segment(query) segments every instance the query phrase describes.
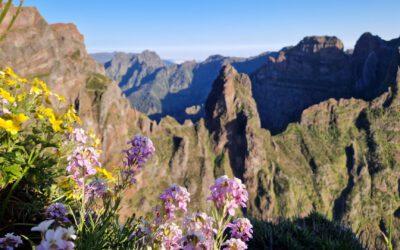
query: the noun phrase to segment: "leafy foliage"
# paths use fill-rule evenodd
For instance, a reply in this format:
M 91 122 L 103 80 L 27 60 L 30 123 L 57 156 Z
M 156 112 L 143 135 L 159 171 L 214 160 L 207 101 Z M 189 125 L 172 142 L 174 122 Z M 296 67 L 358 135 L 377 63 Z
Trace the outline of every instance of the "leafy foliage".
M 30 216 L 22 214 L 22 208 L 38 202 L 44 205 L 51 196 L 53 184 L 62 171 L 60 166 L 65 160 L 70 147 L 64 143 L 65 133 L 71 130 L 73 125 L 80 122 L 72 107 L 57 113 L 52 107 L 60 106 L 64 99 L 56 94 L 51 92 L 43 81 L 36 79 L 29 81 L 16 75 L 9 67 L 0 72 L 0 143 L 0 197 L 2 201 L 0 209 L 0 222 L 4 222 L 6 217 L 21 222 L 25 222 L 25 218 L 39 216 L 39 211 L 30 211 Z

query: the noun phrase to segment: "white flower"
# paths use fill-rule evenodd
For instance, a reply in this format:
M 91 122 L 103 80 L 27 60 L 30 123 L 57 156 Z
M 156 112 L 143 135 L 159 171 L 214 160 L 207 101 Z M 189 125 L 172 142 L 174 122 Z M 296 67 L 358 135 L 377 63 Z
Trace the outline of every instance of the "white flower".
M 31 231 L 35 231 L 39 232 L 44 233 L 48 230 L 49 226 L 55 221 L 53 220 L 46 220 L 44 221 L 43 221 L 38 225 L 32 228 L 31 227 Z
M 69 228 L 65 230 L 64 235 L 64 239 L 70 239 L 74 240 L 78 237 L 75 235 L 75 231 L 73 227 L 71 225 Z
M 44 238 L 41 243 L 37 248 L 37 250 L 48 250 L 55 249 L 70 250 L 74 249 L 75 245 L 72 241 L 68 241 L 68 239 L 74 239 L 76 238 L 75 231 L 72 226 L 67 229 L 62 227 L 58 227 L 56 230 L 52 230 L 52 229 L 47 231 Z

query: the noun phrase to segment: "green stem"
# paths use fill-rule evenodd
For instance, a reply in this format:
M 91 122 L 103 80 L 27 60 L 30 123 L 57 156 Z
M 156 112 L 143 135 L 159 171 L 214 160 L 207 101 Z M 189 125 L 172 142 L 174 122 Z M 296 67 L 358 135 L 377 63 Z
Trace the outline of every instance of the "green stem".
M 216 217 L 217 223 L 217 232 L 216 239 L 214 244 L 214 248 L 216 249 L 220 249 L 223 243 L 223 234 L 225 230 L 226 225 L 225 218 L 226 210 L 226 206 L 224 206 L 221 214 L 220 213 L 219 215 L 217 211 L 217 218 Z
M 84 224 L 85 220 L 85 184 L 83 181 L 82 192 L 82 199 L 81 203 L 80 218 L 80 231 L 84 230 L 83 229 Z

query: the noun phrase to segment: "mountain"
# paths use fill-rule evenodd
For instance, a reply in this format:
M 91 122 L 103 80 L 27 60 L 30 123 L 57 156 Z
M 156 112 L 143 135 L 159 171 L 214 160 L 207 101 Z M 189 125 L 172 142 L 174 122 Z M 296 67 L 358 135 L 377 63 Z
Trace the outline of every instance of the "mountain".
M 90 53 L 90 56 L 96 61 L 101 64 L 106 64 L 104 63 L 111 61 L 114 56 L 117 53 L 115 52 L 99 52 L 97 53 Z
M 122 86 L 106 77 L 104 69 L 87 54 L 82 36 L 73 24 L 48 24 L 34 8 L 24 8 L 6 39 L 0 42 L 0 66 L 11 65 L 18 73 L 28 77 L 38 76 L 46 80 L 55 91 L 67 97 L 67 104 L 75 105 L 87 127 L 95 129 L 102 141 L 104 166 L 112 171 L 114 166 L 121 163 L 121 153 L 130 137 L 137 133 L 145 134 L 153 140 L 157 150 L 155 155 L 138 177 L 137 185 L 125 194 L 124 213 L 131 213 L 133 207 L 139 216 L 148 212 L 155 203 L 160 192 L 172 183 L 183 185 L 192 193 L 192 210 L 207 208 L 205 200 L 209 193 L 208 187 L 216 177 L 225 174 L 241 178 L 249 191 L 249 204 L 244 214 L 276 224 L 281 218 L 304 217 L 315 211 L 350 228 L 369 249 L 384 249 L 385 245 L 381 232 L 391 232 L 395 250 L 400 247 L 400 202 L 399 198 L 400 154 L 400 98 L 399 91 L 400 81 L 398 39 L 386 41 L 366 33 L 361 37 L 352 54 L 343 52 L 340 41 L 332 37 L 310 37 L 294 47 L 284 49 L 278 53 L 267 54 L 251 59 L 230 59 L 215 55 L 202 63 L 188 62 L 183 64 L 167 66 L 150 51 L 141 56 L 121 57 L 112 69 L 130 71 L 135 77 L 126 78 L 126 84 Z M 263 127 L 263 110 L 259 103 L 262 96 L 255 93 L 270 85 L 272 90 L 281 85 L 282 92 L 289 93 L 297 88 L 310 90 L 294 96 L 300 105 L 308 93 L 314 93 L 318 88 L 334 92 L 333 83 L 341 96 L 349 93 L 356 97 L 332 99 L 325 95 L 319 103 L 307 102 L 296 123 L 291 123 L 279 133 L 272 133 Z M 162 105 L 171 100 L 176 100 L 169 108 L 175 108 L 180 103 L 180 110 L 196 105 L 204 116 L 195 123 L 189 120 L 181 124 L 168 115 L 157 123 L 130 107 L 128 91 L 133 88 L 135 93 L 146 88 Z M 165 94 L 162 98 L 156 97 L 157 88 L 163 89 Z M 288 108 L 297 104 L 289 98 Z M 256 71 L 248 76 L 242 72 L 250 73 L 256 67 Z M 7 26 L 8 18 L 0 30 Z M 129 65 L 123 66 L 126 57 Z M 268 113 L 272 117 L 278 112 Z M 125 85 L 124 96 L 121 90 Z
M 385 91 L 390 83 L 394 83 L 397 67 L 397 62 L 399 55 L 398 48 L 400 39 L 395 39 L 391 41 L 385 41 L 380 38 L 369 33 L 364 33 L 357 42 L 354 51 L 350 54 L 343 51 L 343 44 L 337 37 L 320 36 L 306 37 L 295 46 L 290 48 L 284 48 L 274 56 L 269 57 L 268 62 L 251 76 L 253 84 L 254 96 L 256 100 L 261 117 L 262 125 L 275 133 L 283 131 L 290 122 L 299 121 L 303 110 L 312 105 L 331 98 L 343 98 L 356 97 L 370 100 Z
M 195 121 L 204 116 L 204 103 L 211 89 L 212 82 L 216 79 L 221 66 L 229 63 L 235 66 L 240 72 L 251 73 L 257 69 L 265 63 L 268 55 L 267 53 L 251 58 L 236 58 L 224 57 L 219 55 L 211 56 L 203 62 L 197 63 L 194 61 L 190 61 L 179 64 L 167 63 L 159 57 L 155 52 L 145 51 L 139 54 L 121 53 L 115 53 L 112 59 L 104 64 L 106 71 L 108 77 L 118 82 L 125 95 L 130 101 L 133 107 L 138 110 L 149 115 L 157 120 L 168 115 L 172 116 L 181 122 L 189 118 Z

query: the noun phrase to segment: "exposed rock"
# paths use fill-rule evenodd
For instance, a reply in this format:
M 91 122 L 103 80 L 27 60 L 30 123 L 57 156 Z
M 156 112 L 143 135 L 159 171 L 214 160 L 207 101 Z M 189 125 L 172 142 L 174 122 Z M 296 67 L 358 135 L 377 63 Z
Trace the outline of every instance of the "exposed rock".
M 256 105 L 251 92 L 251 83 L 249 77 L 244 74 L 239 74 L 231 65 L 227 65 L 222 68 L 219 76 L 215 81 L 205 106 L 207 126 L 216 145 L 215 149 L 216 155 L 223 155 L 229 157 L 229 164 L 232 168 L 236 176 L 242 177 L 245 170 L 245 160 L 248 149 L 247 140 L 247 136 L 252 136 L 251 131 L 246 127 L 253 126 L 260 129 L 260 123 Z
M 321 101 L 331 98 L 335 98 L 350 96 L 351 90 L 351 74 L 349 57 L 343 50 L 343 45 L 341 41 L 335 37 L 306 37 L 297 45 L 291 48 L 282 49 L 276 57 L 270 57 L 268 63 L 252 75 L 254 97 L 257 103 L 263 126 L 275 133 L 281 131 L 286 127 L 288 123 L 299 120 L 302 111 L 306 108 Z
M 356 97 L 371 100 L 386 91 L 389 85 L 395 81 L 396 71 L 400 61 L 398 49 L 400 39 L 385 41 L 376 36 L 367 33 L 362 35 L 357 43 L 353 53 L 347 53 L 343 51 L 343 44 L 338 38 L 322 36 L 306 37 L 296 46 L 282 49 L 276 56 L 270 56 L 268 63 L 255 72 L 252 76 L 254 98 L 257 103 L 263 127 L 267 128 L 275 134 L 283 131 L 290 122 L 299 121 L 302 111 L 312 105 L 331 98 L 345 98 Z
M 394 39 L 390 41 L 385 41 L 380 38 L 369 33 L 364 33 L 357 42 L 353 53 L 352 60 L 353 79 L 358 96 L 370 99 L 375 97 L 385 91 L 389 85 L 395 83 L 397 68 L 400 64 L 400 54 L 398 49 L 400 45 L 400 39 Z

